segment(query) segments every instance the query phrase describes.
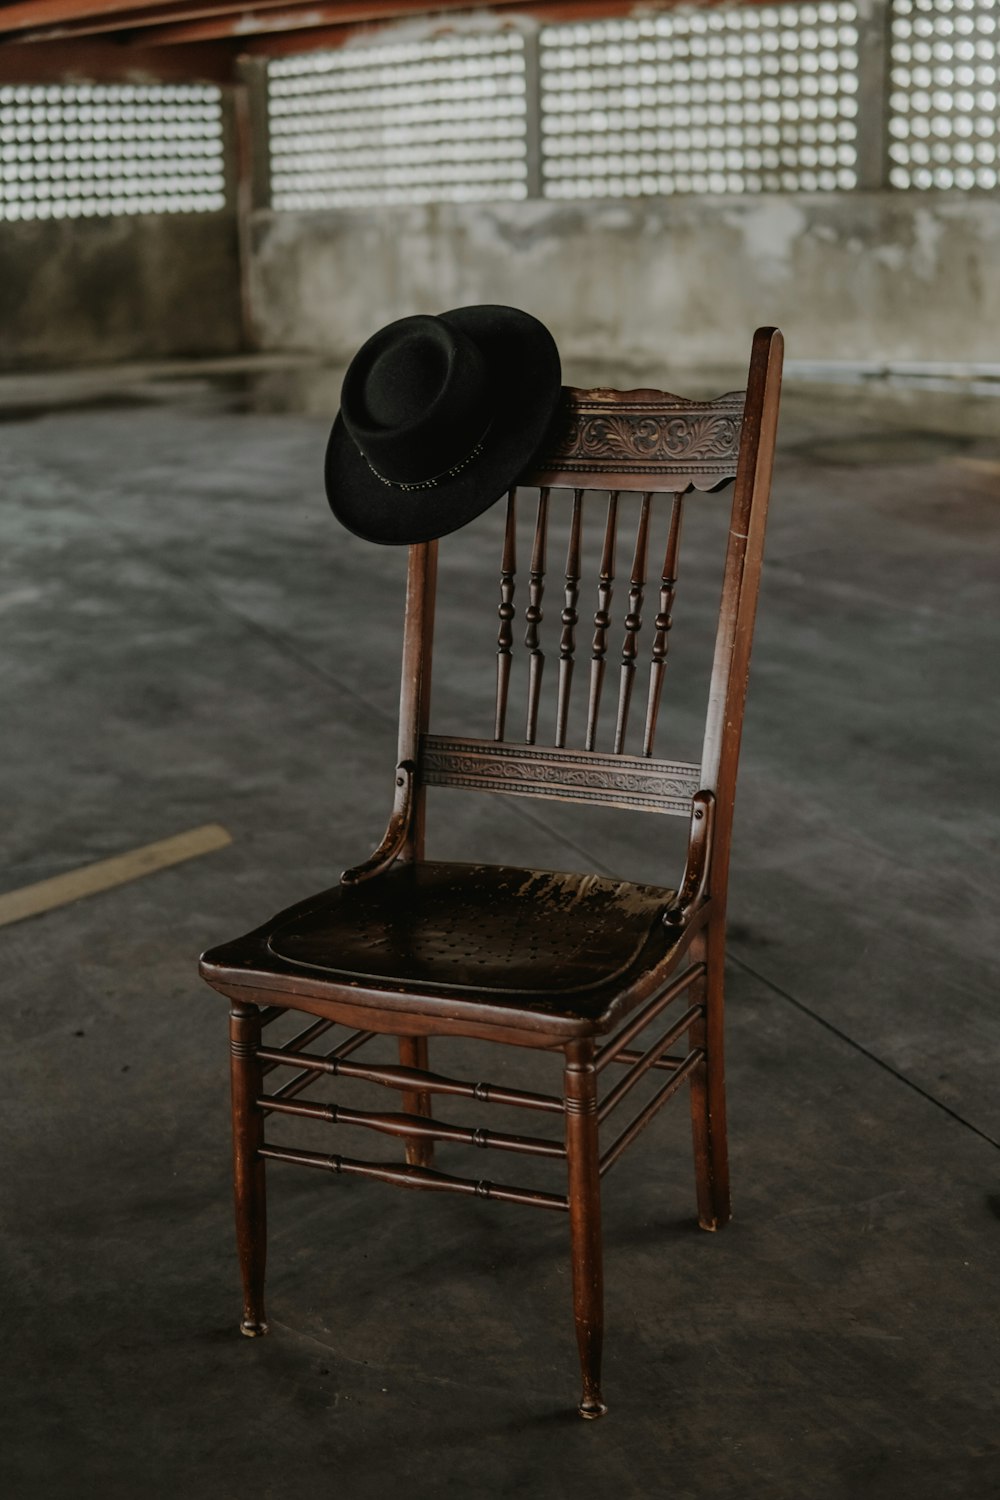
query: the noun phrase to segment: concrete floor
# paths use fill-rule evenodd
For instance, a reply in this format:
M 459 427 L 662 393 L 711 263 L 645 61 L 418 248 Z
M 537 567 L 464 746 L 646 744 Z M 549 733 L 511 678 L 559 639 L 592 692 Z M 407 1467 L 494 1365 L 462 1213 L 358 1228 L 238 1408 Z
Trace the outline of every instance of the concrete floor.
M 991 1500 L 1000 1493 L 1000 1254 L 1000 1014 L 996 1000 L 999 405 L 940 396 L 790 392 L 786 406 L 748 715 L 732 871 L 729 1053 L 735 1220 L 722 1236 L 697 1233 L 684 1104 L 667 1111 L 607 1181 L 608 1419 L 591 1427 L 568 1415 L 577 1391 L 563 1220 L 552 1216 L 273 1169 L 269 1339 L 241 1340 L 229 1197 L 224 1003 L 195 976 L 197 952 L 325 884 L 378 842 L 390 796 L 403 557 L 340 532 L 321 498 L 323 415 L 276 411 L 279 376 L 206 378 L 194 369 L 169 385 L 152 376 L 80 398 L 80 384 L 8 388 L 0 458 L 5 504 L 1 579 L 5 890 L 212 821 L 233 834 L 229 848 L 3 930 L 3 1401 L 0 1407 L 0 1492 L 14 1500 L 393 1495 L 762 1500 Z M 683 827 L 443 792 L 431 850 L 672 880 Z M 493 603 L 480 641 L 468 631 L 482 587 L 494 598 L 500 515 L 493 511 L 444 550 L 439 725 L 478 733 L 488 704 Z M 713 550 L 727 500 L 696 500 L 676 619 L 707 627 L 714 599 Z M 693 733 L 697 651 L 678 660 L 677 738 Z M 436 1063 L 496 1075 L 476 1044 L 439 1043 Z M 550 1059 L 515 1053 L 505 1075 L 529 1086 L 556 1082 Z

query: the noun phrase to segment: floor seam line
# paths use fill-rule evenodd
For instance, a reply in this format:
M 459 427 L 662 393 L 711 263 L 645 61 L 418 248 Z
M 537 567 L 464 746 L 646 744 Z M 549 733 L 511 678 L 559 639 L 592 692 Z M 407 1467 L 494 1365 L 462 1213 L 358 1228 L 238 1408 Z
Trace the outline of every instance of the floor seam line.
M 856 1051 L 860 1053 L 901 1083 L 999 1151 L 1000 1141 L 991 1136 L 859 1042 L 854 1039 L 789 992 L 761 973 L 730 950 L 729 957 L 731 961 L 811 1019 Z

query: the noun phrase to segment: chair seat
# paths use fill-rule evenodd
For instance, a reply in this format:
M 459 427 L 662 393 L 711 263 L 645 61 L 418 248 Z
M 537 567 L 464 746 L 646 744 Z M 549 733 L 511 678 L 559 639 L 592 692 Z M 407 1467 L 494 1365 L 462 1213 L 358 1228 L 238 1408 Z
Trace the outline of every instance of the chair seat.
M 563 873 L 489 865 L 424 862 L 398 866 L 357 886 L 341 885 L 280 915 L 256 934 L 249 965 L 263 978 L 268 971 L 307 973 L 318 981 L 382 991 L 432 994 L 537 1012 L 597 1018 L 609 1003 L 658 967 L 677 944 L 677 933 L 663 925 L 661 916 L 673 893 L 663 888 L 608 879 L 591 874 Z M 248 971 L 247 939 L 206 953 L 202 971 L 240 968 L 243 985 L 256 982 Z

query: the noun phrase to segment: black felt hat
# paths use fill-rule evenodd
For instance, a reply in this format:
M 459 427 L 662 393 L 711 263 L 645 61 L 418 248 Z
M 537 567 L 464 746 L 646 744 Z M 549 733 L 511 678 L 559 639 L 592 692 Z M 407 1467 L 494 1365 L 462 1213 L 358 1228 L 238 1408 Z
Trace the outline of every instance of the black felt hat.
M 542 323 L 523 311 L 504 306 L 485 305 L 457 309 L 437 316 L 414 315 L 391 323 L 372 336 L 354 356 L 343 381 L 340 411 L 331 430 L 325 465 L 326 492 L 334 515 L 352 531 L 373 542 L 399 544 L 431 540 L 458 528 L 497 502 L 535 458 L 552 420 L 560 393 L 560 360 L 554 340 Z

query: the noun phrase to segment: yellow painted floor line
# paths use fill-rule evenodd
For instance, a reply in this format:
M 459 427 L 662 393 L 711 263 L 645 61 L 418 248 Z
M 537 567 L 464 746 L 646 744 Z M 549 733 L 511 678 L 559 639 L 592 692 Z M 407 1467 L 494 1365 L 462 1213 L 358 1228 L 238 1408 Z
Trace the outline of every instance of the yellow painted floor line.
M 961 455 L 954 460 L 958 466 L 971 471 L 991 475 L 1000 475 L 1000 461 L 973 456 Z
M 208 824 L 127 852 L 0 895 L 0 926 L 4 926 L 64 905 L 226 846 L 232 842 L 231 835 L 219 824 Z

